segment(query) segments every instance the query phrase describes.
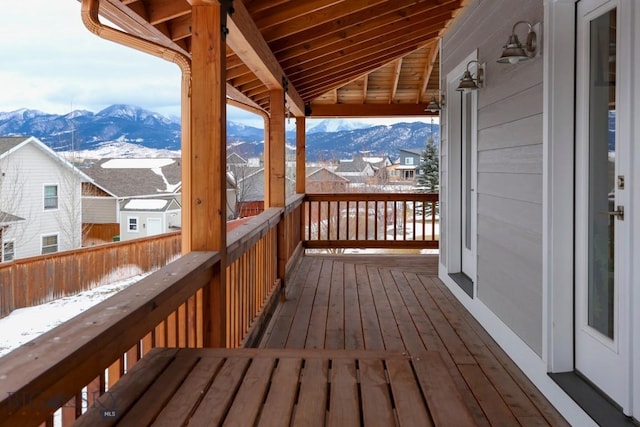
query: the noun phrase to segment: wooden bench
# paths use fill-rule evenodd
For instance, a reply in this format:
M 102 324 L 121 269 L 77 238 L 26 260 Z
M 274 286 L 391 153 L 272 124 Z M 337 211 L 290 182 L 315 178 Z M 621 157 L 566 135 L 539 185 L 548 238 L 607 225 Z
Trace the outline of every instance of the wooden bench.
M 370 425 L 393 426 L 471 426 L 475 424 L 459 395 L 438 352 L 429 352 L 413 357 L 397 352 L 350 350 L 275 350 L 253 349 L 170 349 L 153 350 L 90 408 L 74 425 L 83 426 L 181 426 L 205 426 L 228 425 L 232 426 L 275 425 L 323 426 L 327 425 L 350 426 Z

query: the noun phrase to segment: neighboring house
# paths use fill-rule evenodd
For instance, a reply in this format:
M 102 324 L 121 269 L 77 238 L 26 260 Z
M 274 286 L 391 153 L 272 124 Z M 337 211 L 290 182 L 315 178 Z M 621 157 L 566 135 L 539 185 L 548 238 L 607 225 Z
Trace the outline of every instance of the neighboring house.
M 166 197 L 146 198 L 128 198 L 121 201 L 120 214 L 120 240 L 127 240 L 144 237 L 181 230 L 181 205 L 174 196 L 164 196 Z
M 341 160 L 334 172 L 338 175 L 348 179 L 351 183 L 358 184 L 363 184 L 368 183 L 375 174 L 376 170 L 372 164 L 364 160 L 362 156 L 355 156 L 351 159 L 347 160 Z
M 581 407 L 604 425 L 633 424 L 624 414 L 640 420 L 640 270 L 637 266 L 640 255 L 640 180 L 639 129 L 640 92 L 636 74 L 640 66 L 640 2 L 627 0 L 525 1 L 498 0 L 491 2 L 473 0 L 444 34 L 441 44 L 441 85 L 448 101 L 442 112 L 440 278 L 547 397 L 576 425 L 592 425 L 582 414 Z M 497 63 L 504 42 L 515 32 L 524 44 L 530 23 L 537 34 L 538 51 L 528 61 Z M 483 77 L 478 90 L 458 92 L 461 78 L 468 70 L 476 80 L 481 66 Z
M 390 177 L 392 181 L 412 181 L 416 178 L 417 169 L 419 168 L 422 151 L 415 149 L 400 149 L 398 154 L 400 154 L 398 162 L 387 168 Z
M 339 175 L 324 167 L 306 167 L 306 193 L 342 193 L 346 192 L 349 184 L 349 180 Z
M 0 239 L 2 243 L 2 261 L 39 255 L 81 247 L 83 228 L 81 190 L 83 183 L 92 181 L 89 177 L 44 144 L 34 137 L 1 137 L 0 142 Z
M 123 158 L 113 158 L 86 162 L 83 169 L 95 182 L 83 186 L 83 219 L 87 231 L 84 244 L 93 244 L 107 241 L 111 241 L 127 231 L 126 227 L 122 226 L 123 220 L 121 210 L 123 200 L 134 198 L 154 198 L 170 196 L 174 198 L 180 206 L 181 175 L 180 158 L 159 158 L 145 159 Z
M 15 257 L 15 239 L 3 239 L 3 233 L 7 234 L 4 230 L 8 230 L 10 226 L 15 226 L 25 221 L 25 219 L 5 212 L 0 211 L 0 262 L 12 261 Z
M 236 195 L 235 218 L 240 218 L 257 215 L 264 211 L 264 188 L 265 180 L 264 167 L 245 166 L 244 168 L 239 168 L 235 169 L 236 176 L 227 174 L 228 189 L 230 184 L 235 189 Z M 295 191 L 295 181 L 289 177 L 286 177 L 286 197 L 293 195 Z

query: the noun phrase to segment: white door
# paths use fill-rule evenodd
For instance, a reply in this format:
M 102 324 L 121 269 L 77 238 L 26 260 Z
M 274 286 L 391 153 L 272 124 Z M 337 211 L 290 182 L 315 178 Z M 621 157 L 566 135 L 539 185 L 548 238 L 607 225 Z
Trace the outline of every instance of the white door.
M 162 233 L 162 222 L 161 218 L 148 218 L 147 223 L 147 236 L 157 235 Z
M 631 410 L 631 364 L 630 245 L 629 210 L 629 186 L 632 133 L 631 112 L 631 30 L 632 2 L 627 0 L 583 0 L 578 3 L 577 25 L 576 128 L 575 259 L 575 368 L 591 382 L 630 414 Z
M 476 245 L 477 197 L 476 192 L 477 170 L 476 114 L 477 106 L 477 92 L 473 91 L 461 92 L 461 139 L 462 159 L 461 163 L 462 177 L 461 202 L 462 256 L 462 270 L 475 284 L 476 278 Z

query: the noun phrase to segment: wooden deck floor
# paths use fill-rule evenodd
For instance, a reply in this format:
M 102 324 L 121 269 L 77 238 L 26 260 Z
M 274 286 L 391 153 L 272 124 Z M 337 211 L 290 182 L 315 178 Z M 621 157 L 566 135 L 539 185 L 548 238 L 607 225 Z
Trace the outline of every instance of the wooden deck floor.
M 439 351 L 460 396 L 479 426 L 560 426 L 568 424 L 458 301 L 437 277 L 437 255 L 368 256 L 360 255 L 325 256 L 312 255 L 304 257 L 288 286 L 286 301 L 278 306 L 260 344 L 262 348 L 313 349 L 354 349 L 399 351 L 415 357 L 428 351 Z

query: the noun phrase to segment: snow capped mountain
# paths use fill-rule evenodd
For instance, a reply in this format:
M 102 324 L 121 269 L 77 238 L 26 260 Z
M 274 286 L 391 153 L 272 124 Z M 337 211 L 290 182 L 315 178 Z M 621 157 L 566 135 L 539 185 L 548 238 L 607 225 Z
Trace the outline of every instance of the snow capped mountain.
M 121 104 L 117 104 L 106 108 L 96 114 L 97 117 L 114 118 L 129 120 L 130 121 L 142 123 L 146 125 L 154 125 L 158 123 L 168 125 L 173 122 L 169 119 L 159 114 L 134 106 Z
M 89 150 L 67 151 L 59 152 L 62 156 L 68 159 L 90 159 L 113 158 L 178 158 L 182 155 L 180 150 L 173 150 L 150 148 L 142 145 L 125 142 L 107 142 L 99 144 L 96 148 Z
M 0 112 L 0 136 L 33 135 L 57 151 L 72 151 L 86 157 L 170 157 L 177 156 L 181 147 L 181 126 L 179 118 L 170 119 L 159 114 L 135 106 L 116 104 L 96 113 L 84 110 L 77 110 L 64 115 L 50 114 L 35 110 L 23 109 L 6 113 Z M 356 121 L 332 119 L 319 121 L 308 128 L 306 140 L 306 153 L 308 161 L 350 159 L 355 153 L 367 151 L 375 155 L 386 155 L 397 159 L 399 148 L 414 149 L 423 149 L 429 136 L 433 135 L 437 145 L 439 141 L 439 126 L 422 122 L 398 123 L 387 126 L 373 126 Z M 245 158 L 260 156 L 264 150 L 264 129 L 227 121 L 227 148 Z M 287 131 L 286 142 L 288 148 L 295 147 L 295 132 Z
M 26 120 L 42 115 L 47 115 L 39 110 L 33 110 L 24 108 L 10 112 L 0 112 L 0 122 L 3 121 L 12 120 L 24 122 Z
M 366 123 L 350 120 L 330 119 L 326 119 L 315 123 L 310 122 L 307 126 L 306 129 L 307 134 L 317 133 L 324 132 L 333 132 L 348 131 L 357 129 L 368 128 L 372 126 L 372 125 Z

